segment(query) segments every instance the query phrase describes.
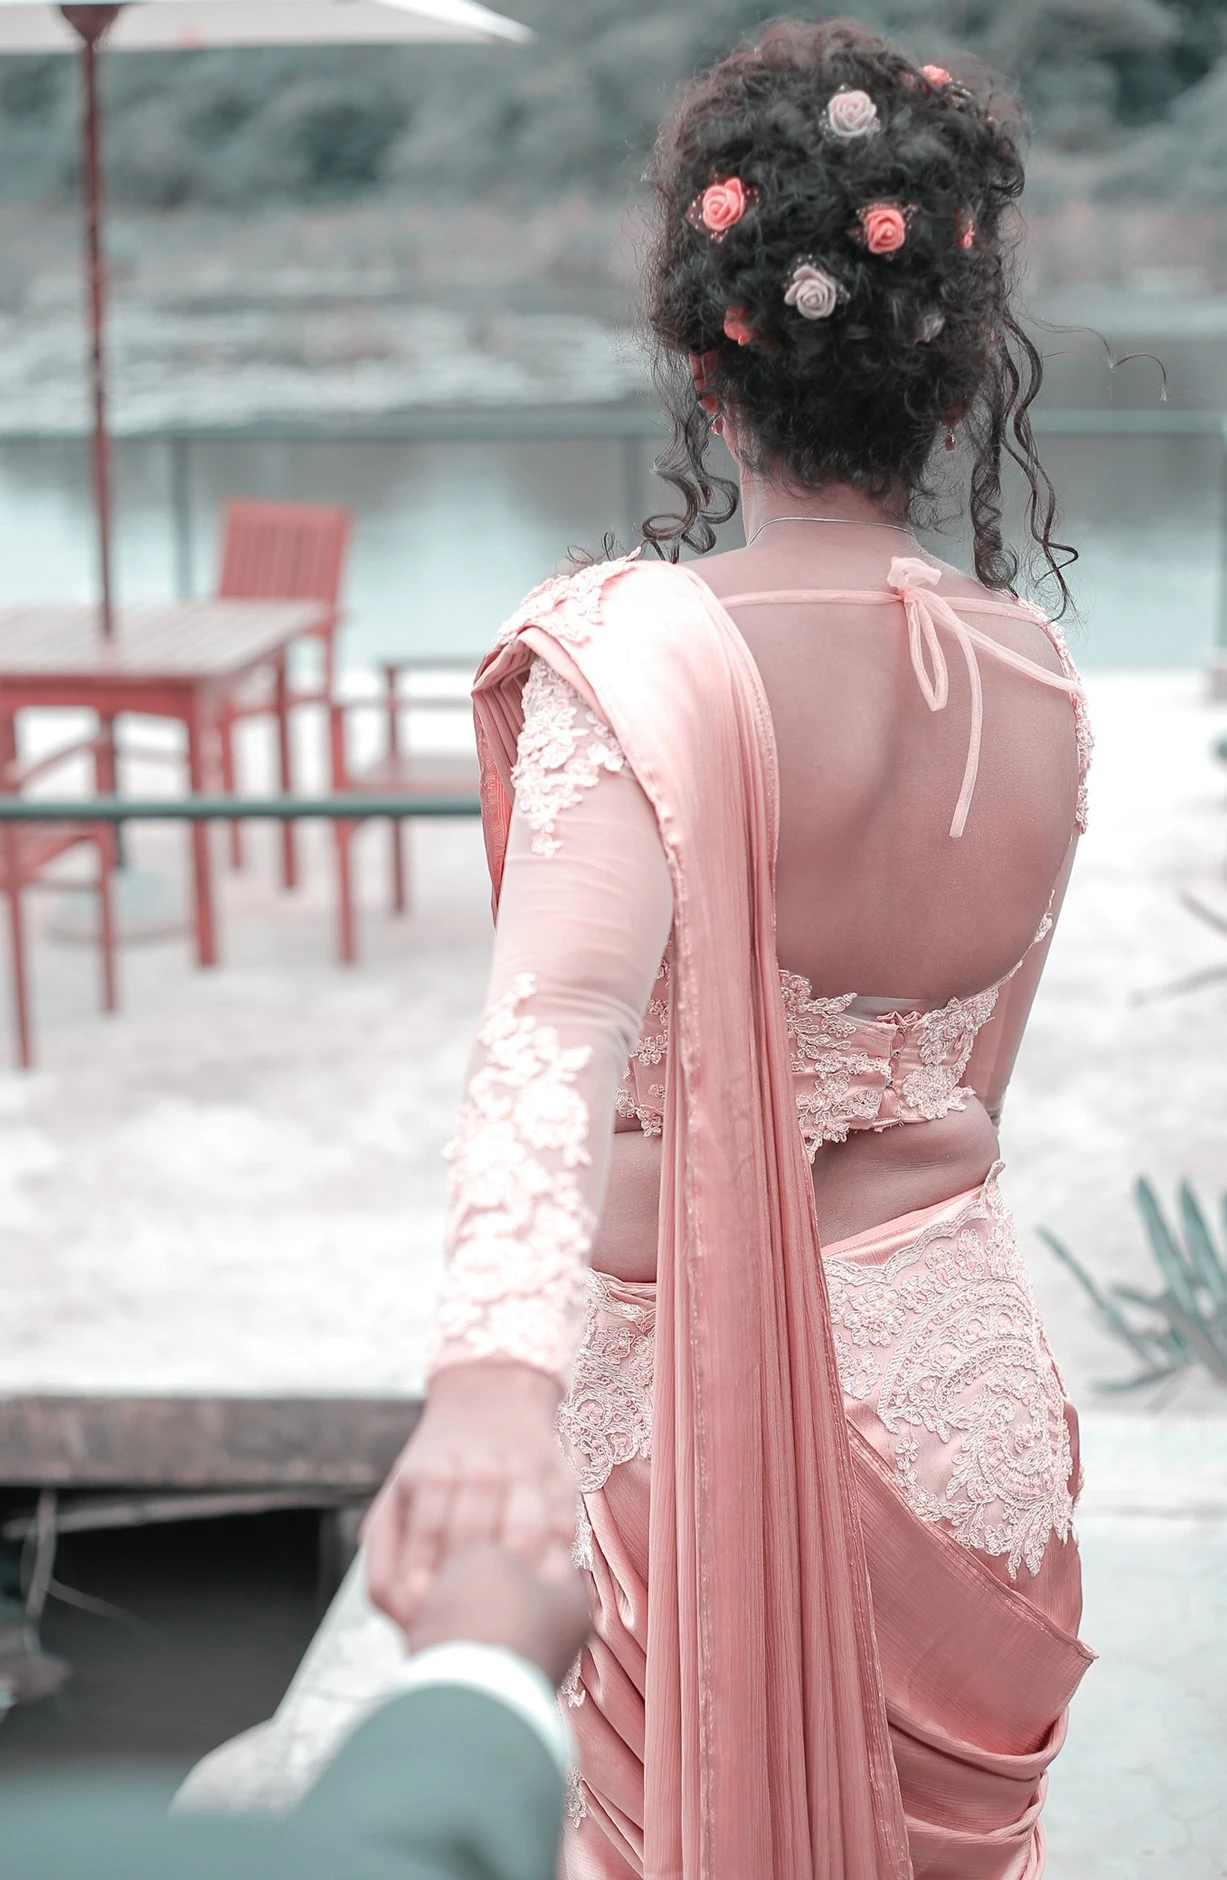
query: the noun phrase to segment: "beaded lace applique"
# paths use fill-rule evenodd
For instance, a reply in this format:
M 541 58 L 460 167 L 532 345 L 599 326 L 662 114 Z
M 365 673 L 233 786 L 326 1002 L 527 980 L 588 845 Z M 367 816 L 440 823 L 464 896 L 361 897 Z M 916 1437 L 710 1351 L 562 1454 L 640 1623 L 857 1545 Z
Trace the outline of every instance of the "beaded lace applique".
M 953 1219 L 935 1222 L 889 1259 L 870 1267 L 837 1255 L 824 1260 L 839 1378 L 845 1398 L 871 1407 L 882 1433 L 880 1448 L 893 1460 L 900 1493 L 921 1520 L 946 1524 L 959 1544 L 993 1557 L 1006 1556 L 1008 1577 L 1039 1570 L 1049 1536 L 1068 1537 L 1072 1513 L 1072 1452 L 1060 1379 L 1047 1348 L 1011 1220 L 996 1188 L 997 1164 L 974 1200 Z M 601 1490 L 618 1464 L 651 1454 L 655 1313 L 651 1286 L 629 1301 L 600 1274 L 592 1273 L 587 1321 L 570 1392 L 559 1411 L 559 1431 L 573 1459 L 584 1495 Z M 582 1564 L 591 1567 L 591 1540 Z
M 574 1084 L 591 1055 L 589 1047 L 562 1048 L 556 1030 L 518 1011 L 535 990 L 534 978 L 519 973 L 506 994 L 487 1010 L 478 1038 L 484 1055 L 467 1088 L 450 1158 L 448 1246 L 450 1258 L 438 1311 L 432 1372 L 447 1364 L 494 1356 L 517 1360 L 568 1381 L 585 1318 L 587 1258 L 595 1226 L 574 1171 L 588 1163 L 588 1108 Z
M 563 845 L 555 833 L 559 812 L 580 802 L 583 792 L 596 784 L 602 771 L 617 773 L 625 768 L 625 758 L 612 731 L 548 662 L 537 657 L 533 662 L 523 693 L 524 721 L 511 778 L 517 807 L 533 829 L 532 852 L 546 857 L 556 854 Z
M 510 643 L 524 626 L 538 624 L 545 626 L 554 637 L 572 644 L 583 645 L 601 622 L 601 597 L 605 586 L 623 573 L 639 559 L 641 551 L 637 549 L 627 555 L 613 560 L 592 563 L 569 575 L 551 577 L 534 589 L 498 632 L 496 646 Z
M 814 998 L 809 982 L 803 976 L 780 971 L 780 977 L 793 1073 L 814 1077 L 814 1086 L 797 1094 L 798 1118 L 811 1163 L 823 1141 L 845 1141 L 853 1118 L 871 1122 L 879 1114 L 884 1088 L 855 1085 L 858 1076 L 884 1073 L 882 1061 L 850 1046 L 848 1040 L 856 1035 L 859 1025 L 845 1015 L 856 994 Z
M 581 1495 L 577 1501 L 576 1527 L 575 1538 L 572 1548 L 572 1560 L 577 1569 L 591 1571 L 593 1567 L 593 1530 Z
M 958 1543 L 993 1557 L 1005 1555 L 1011 1580 L 1022 1565 L 1038 1574 L 1049 1535 L 1067 1538 L 1072 1512 L 1072 1452 L 1059 1377 L 1045 1345 L 1024 1262 L 1017 1250 L 1013 1225 L 996 1187 L 997 1164 L 979 1196 L 952 1220 L 935 1223 L 880 1266 L 862 1266 L 853 1259 L 824 1258 L 839 1376 L 846 1397 L 872 1403 L 875 1414 L 891 1437 L 899 1487 L 912 1510 L 924 1521 L 947 1524 Z
M 564 1798 L 564 1809 L 567 1821 L 572 1829 L 576 1829 L 588 1813 L 582 1778 L 578 1769 L 573 1768 L 568 1772 Z
M 851 1128 L 876 1126 L 888 1091 L 895 1089 L 889 1046 L 891 1035 L 913 1038 L 920 1065 L 900 1078 L 896 1093 L 899 1105 L 928 1121 L 964 1107 L 970 1093 L 960 1086 L 977 1034 L 991 1016 L 1004 981 L 966 999 L 955 998 L 936 1011 L 875 1021 L 847 1014 L 856 994 L 815 998 L 804 976 L 780 971 L 792 1072 L 805 1083 L 795 1092 L 798 1120 L 811 1163 L 824 1142 L 844 1142 Z M 661 1135 L 664 1098 L 663 1080 L 644 1087 L 636 1070 L 663 1065 L 669 1050 L 669 991 L 670 956 L 667 952 L 657 978 L 645 1025 L 617 1094 L 617 1113 L 621 1118 L 638 1120 L 645 1136 Z M 857 1047 L 856 1038 L 880 1044 L 876 1055 Z M 1037 938 L 1042 938 L 1052 923 L 1047 915 Z
M 572 1385 L 558 1412 L 558 1429 L 563 1445 L 572 1459 L 581 1493 L 592 1493 L 606 1483 L 612 1468 L 633 1458 L 650 1456 L 652 1429 L 652 1386 L 655 1316 L 654 1288 L 645 1287 L 642 1303 L 615 1297 L 602 1275 L 590 1270 L 584 1275 L 589 1290 L 585 1329 L 576 1360 Z

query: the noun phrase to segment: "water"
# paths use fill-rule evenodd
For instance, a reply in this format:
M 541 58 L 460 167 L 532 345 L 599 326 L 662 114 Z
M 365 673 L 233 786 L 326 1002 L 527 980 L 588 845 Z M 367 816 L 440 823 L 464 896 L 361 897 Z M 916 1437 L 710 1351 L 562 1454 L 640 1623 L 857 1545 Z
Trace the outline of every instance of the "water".
M 193 592 L 208 593 L 216 565 L 220 507 L 229 494 L 344 503 L 357 513 L 346 591 L 345 661 L 363 667 L 383 657 L 445 653 L 467 661 L 477 656 L 526 590 L 551 571 L 572 544 L 598 545 L 606 528 L 627 540 L 638 517 L 664 500 L 652 476 L 649 440 L 427 441 L 308 439 L 281 444 L 234 440 L 194 442 L 190 455 L 191 569 L 183 568 L 172 521 L 170 452 L 160 440 L 124 439 L 117 447 L 117 589 L 129 601 L 171 598 L 186 573 Z M 1088 667 L 1194 667 L 1204 664 L 1215 640 L 1224 534 L 1223 447 L 1215 436 L 1061 437 L 1045 439 L 1045 456 L 1066 505 L 1064 536 L 1082 552 L 1073 582 L 1080 619 L 1069 626 L 1075 656 Z M 93 594 L 93 544 L 85 452 L 78 443 L 51 441 L 0 442 L 0 600 L 80 601 Z M 930 543 L 953 560 L 963 558 L 957 541 Z

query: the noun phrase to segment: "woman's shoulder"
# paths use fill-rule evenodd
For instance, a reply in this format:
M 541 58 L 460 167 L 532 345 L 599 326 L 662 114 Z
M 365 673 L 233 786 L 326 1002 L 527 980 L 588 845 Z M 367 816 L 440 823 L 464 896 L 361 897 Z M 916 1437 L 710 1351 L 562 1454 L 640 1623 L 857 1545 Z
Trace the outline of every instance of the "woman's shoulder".
M 644 556 L 639 547 L 625 555 L 591 562 L 548 578 L 529 593 L 499 631 L 496 646 L 506 646 L 527 628 L 540 627 L 562 643 L 577 646 L 586 643 L 614 615 L 627 616 L 622 601 L 632 600 L 634 611 L 641 616 L 645 604 L 654 616 L 661 607 L 673 618 L 701 599 L 701 591 L 683 567 Z

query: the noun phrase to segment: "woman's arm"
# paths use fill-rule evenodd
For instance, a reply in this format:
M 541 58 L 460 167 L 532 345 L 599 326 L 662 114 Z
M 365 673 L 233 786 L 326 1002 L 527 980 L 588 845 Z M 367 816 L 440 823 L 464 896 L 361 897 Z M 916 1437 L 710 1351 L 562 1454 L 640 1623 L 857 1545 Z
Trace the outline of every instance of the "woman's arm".
M 616 1091 L 642 1020 L 672 921 L 672 887 L 654 812 L 609 731 L 549 667 L 537 661 L 525 690 L 525 724 L 514 779 L 516 791 L 488 995 L 451 1157 L 446 1270 L 426 1410 L 368 1523 L 367 1556 L 371 1596 L 402 1624 L 409 1624 L 442 1561 L 458 1547 L 488 1540 L 507 1543 L 537 1566 L 551 1553 L 564 1562 L 574 1521 L 575 1484 L 554 1436 L 554 1412 L 569 1379 L 586 1312 L 585 1270 L 608 1176 Z

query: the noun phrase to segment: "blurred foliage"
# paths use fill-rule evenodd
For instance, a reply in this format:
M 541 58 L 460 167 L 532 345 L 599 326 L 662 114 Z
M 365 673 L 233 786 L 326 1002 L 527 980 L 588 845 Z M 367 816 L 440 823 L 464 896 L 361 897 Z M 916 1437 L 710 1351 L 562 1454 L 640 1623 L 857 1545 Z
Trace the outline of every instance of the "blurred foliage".
M 1038 1231 L 1086 1292 L 1103 1327 L 1131 1352 L 1142 1368 L 1129 1379 L 1099 1385 L 1102 1390 L 1123 1391 L 1162 1381 L 1198 1364 L 1218 1384 L 1227 1385 L 1227 1252 L 1219 1250 L 1198 1199 L 1187 1181 L 1179 1186 L 1177 1224 L 1169 1224 L 1151 1184 L 1143 1178 L 1136 1183 L 1135 1196 L 1160 1281 L 1160 1290 L 1150 1294 L 1128 1285 L 1110 1284 L 1105 1291 L 1069 1249 L 1045 1228 Z M 1225 1249 L 1227 1245 L 1227 1199 L 1222 1208 Z
M 239 206 L 255 201 L 340 199 L 383 188 L 439 199 L 509 188 L 535 192 L 575 186 L 597 196 L 620 194 L 634 181 L 667 100 L 679 81 L 779 9 L 745 0 L 510 0 L 507 9 L 536 29 L 532 48 L 490 47 L 210 52 L 114 56 L 106 61 L 108 189 L 120 201 L 169 208 L 187 201 Z M 951 61 L 963 52 L 986 62 L 1020 85 L 1042 146 L 1104 153 L 1109 177 L 1115 152 L 1132 186 L 1175 187 L 1194 168 L 1201 196 L 1227 195 L 1227 0 L 865 0 L 858 15 L 922 58 Z M 70 58 L 0 58 L 0 193 L 10 199 L 54 200 L 73 189 L 76 75 Z M 1129 156 L 1140 132 L 1146 158 Z

